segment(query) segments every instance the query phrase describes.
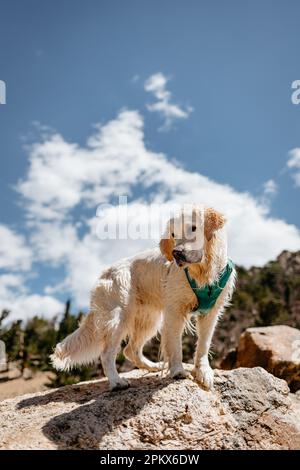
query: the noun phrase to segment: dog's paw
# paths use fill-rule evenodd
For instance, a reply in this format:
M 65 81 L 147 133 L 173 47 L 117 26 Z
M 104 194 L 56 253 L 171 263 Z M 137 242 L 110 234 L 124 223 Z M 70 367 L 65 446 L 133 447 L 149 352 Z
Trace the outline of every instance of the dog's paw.
M 190 373 L 182 368 L 178 368 L 173 370 L 171 368 L 170 373 L 170 377 L 177 380 L 181 380 L 183 379 L 190 378 L 191 377 Z
M 118 381 L 115 382 L 110 384 L 110 390 L 113 391 L 117 391 L 126 389 L 130 387 L 130 382 L 127 380 L 123 378 L 119 378 Z
M 203 365 L 198 368 L 194 368 L 192 372 L 192 374 L 194 378 L 203 388 L 207 390 L 211 390 L 213 389 L 214 377 L 214 372 L 212 368 L 207 364 L 208 365 Z

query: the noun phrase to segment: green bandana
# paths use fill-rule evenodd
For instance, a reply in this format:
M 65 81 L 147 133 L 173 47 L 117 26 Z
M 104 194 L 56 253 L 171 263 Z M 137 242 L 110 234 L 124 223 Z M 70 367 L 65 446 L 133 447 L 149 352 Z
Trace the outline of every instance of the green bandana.
M 186 274 L 187 279 L 197 298 L 198 304 L 192 312 L 197 312 L 197 314 L 205 316 L 214 306 L 219 296 L 226 285 L 229 278 L 234 268 L 234 263 L 229 258 L 228 262 L 217 281 L 210 285 L 206 285 L 202 287 L 198 287 L 196 282 L 190 275 L 187 266 L 184 270 Z

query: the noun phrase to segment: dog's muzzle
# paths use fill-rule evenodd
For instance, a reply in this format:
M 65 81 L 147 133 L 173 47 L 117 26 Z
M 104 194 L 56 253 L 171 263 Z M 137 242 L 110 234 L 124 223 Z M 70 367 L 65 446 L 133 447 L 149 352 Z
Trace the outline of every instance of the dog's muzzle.
M 183 251 L 182 250 L 178 250 L 174 249 L 172 253 L 173 256 L 178 266 L 182 267 L 186 261 L 186 257 Z
M 186 252 L 181 249 L 178 249 L 178 248 L 173 250 L 172 254 L 178 266 L 181 267 L 185 264 L 200 263 L 203 257 L 203 251 L 201 250 L 193 250 Z

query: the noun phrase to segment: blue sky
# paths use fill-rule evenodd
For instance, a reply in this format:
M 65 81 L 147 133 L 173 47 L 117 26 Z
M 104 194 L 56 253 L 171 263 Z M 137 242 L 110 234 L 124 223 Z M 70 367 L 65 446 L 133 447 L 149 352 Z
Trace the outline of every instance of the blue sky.
M 30 225 L 26 219 L 32 216 L 32 191 L 37 190 L 29 176 L 31 144 L 40 142 L 43 129 L 49 128 L 44 139 L 51 141 L 51 132 L 60 134 L 64 142 L 73 142 L 86 149 L 86 141 L 95 130 L 94 123 L 100 123 L 104 126 L 117 119 L 122 108 L 139 114 L 143 122 L 143 145 L 155 154 L 163 153 L 169 162 L 176 160 L 188 172 L 196 172 L 221 185 L 229 185 L 239 194 L 248 193 L 255 203 L 265 205 L 266 217 L 284 222 L 288 232 L 286 248 L 299 248 L 296 231 L 291 235 L 291 224 L 299 227 L 299 187 L 300 107 L 291 103 L 291 83 L 300 78 L 299 55 L 299 27 L 300 5 L 298 1 L 187 1 L 73 1 L 0 0 L 0 79 L 7 83 L 7 105 L 0 105 L 1 198 L 1 224 L 17 236 L 11 244 L 18 243 L 19 256 L 3 262 L 3 297 L 7 303 L 13 286 L 27 285 L 24 291 L 19 290 L 19 298 L 35 308 L 44 295 L 62 301 L 70 294 L 78 305 L 86 303 L 76 300 L 76 285 L 66 281 L 66 272 L 70 266 L 66 253 L 62 254 L 62 262 L 42 256 L 33 237 L 40 232 L 42 221 L 35 213 L 34 217 L 39 226 Z M 185 113 L 185 117 L 172 118 L 169 126 L 165 126 L 166 114 L 146 107 L 158 101 L 155 92 L 145 90 L 145 82 L 154 74 L 159 74 L 166 79 L 164 90 L 171 93 L 169 102 Z M 68 219 L 74 225 L 94 213 L 97 205 L 95 196 L 88 204 L 81 201 L 66 212 L 58 230 L 64 229 Z M 273 250 L 264 257 L 253 250 L 253 264 L 262 263 L 286 246 L 274 244 Z M 134 198 L 144 197 L 148 190 L 137 178 L 136 184 L 130 184 Z M 132 125 L 136 131 L 139 126 L 137 114 L 120 118 L 129 133 Z M 19 180 L 32 182 L 31 189 L 17 192 L 15 188 Z M 116 199 L 118 192 L 116 185 L 109 198 Z M 76 233 L 79 242 L 88 229 Z M 245 261 L 239 251 L 237 256 L 239 263 Z M 42 183 L 47 193 L 47 175 Z M 53 286 L 61 284 L 61 289 L 53 290 Z M 171 172 L 168 184 L 172 187 Z M 10 244 L 7 232 L 5 243 Z M 248 257 L 244 264 L 251 264 Z

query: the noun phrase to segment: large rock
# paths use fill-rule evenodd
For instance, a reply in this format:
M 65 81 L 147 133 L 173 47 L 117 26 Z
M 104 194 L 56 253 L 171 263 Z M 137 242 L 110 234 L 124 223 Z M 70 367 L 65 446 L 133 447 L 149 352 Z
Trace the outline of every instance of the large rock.
M 276 326 L 253 328 L 249 328 L 241 335 L 237 349 L 236 362 L 236 367 L 252 367 L 261 366 L 274 375 L 287 381 L 291 390 L 294 391 L 300 389 L 300 330 L 287 326 Z
M 241 368 L 230 371 L 216 371 L 215 390 L 211 392 L 204 391 L 192 380 L 173 381 L 158 374 L 146 374 L 136 370 L 123 375 L 131 379 L 131 389 L 113 393 L 108 391 L 106 379 L 84 383 L 55 390 L 21 397 L 0 402 L 0 448 L 5 449 L 171 449 L 300 449 L 300 401 L 297 395 L 290 395 L 286 382 L 276 378 L 261 368 L 246 369 Z

